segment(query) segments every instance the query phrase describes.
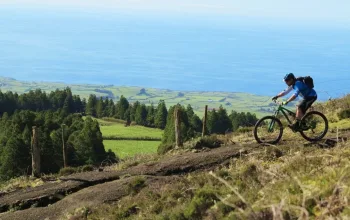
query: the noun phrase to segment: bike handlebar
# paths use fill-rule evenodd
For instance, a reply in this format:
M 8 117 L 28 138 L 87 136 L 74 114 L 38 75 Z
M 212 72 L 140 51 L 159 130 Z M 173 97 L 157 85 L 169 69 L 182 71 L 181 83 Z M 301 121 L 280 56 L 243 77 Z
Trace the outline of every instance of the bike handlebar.
M 281 102 L 277 100 L 273 100 L 273 102 L 279 105 L 283 106 L 283 102 Z

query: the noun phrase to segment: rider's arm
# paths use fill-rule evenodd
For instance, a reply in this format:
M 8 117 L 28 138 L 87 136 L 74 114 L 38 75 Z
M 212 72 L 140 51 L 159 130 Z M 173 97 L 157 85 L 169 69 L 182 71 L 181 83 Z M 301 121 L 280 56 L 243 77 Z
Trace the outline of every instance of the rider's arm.
M 286 95 L 292 91 L 293 89 L 293 87 L 291 86 L 289 87 L 277 95 L 278 97 L 282 97 Z
M 287 103 L 287 104 L 292 101 L 296 99 L 298 97 L 296 96 L 298 95 L 294 94 L 286 101 Z

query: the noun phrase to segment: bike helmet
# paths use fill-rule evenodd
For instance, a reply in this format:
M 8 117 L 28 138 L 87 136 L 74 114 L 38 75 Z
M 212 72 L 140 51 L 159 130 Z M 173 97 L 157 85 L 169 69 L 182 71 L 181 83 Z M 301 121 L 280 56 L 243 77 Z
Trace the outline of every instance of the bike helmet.
M 293 73 L 289 73 L 285 75 L 284 80 L 285 82 L 290 80 L 293 79 L 295 80 L 296 79 Z

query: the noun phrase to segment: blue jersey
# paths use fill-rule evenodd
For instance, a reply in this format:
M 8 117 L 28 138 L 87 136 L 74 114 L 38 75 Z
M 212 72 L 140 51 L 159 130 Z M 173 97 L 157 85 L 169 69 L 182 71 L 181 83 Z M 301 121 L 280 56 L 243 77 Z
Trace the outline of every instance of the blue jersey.
M 294 90 L 295 91 L 294 95 L 298 97 L 300 94 L 303 98 L 312 97 L 316 97 L 317 95 L 315 90 L 310 88 L 304 83 L 300 81 L 296 81 L 296 82 L 292 87 Z
M 304 98 L 312 97 L 316 97 L 317 95 L 316 91 L 315 90 L 310 88 L 304 83 L 300 81 L 296 81 L 295 84 L 289 87 L 281 93 L 282 95 L 283 96 L 287 94 L 293 90 L 296 92 L 294 94 L 297 98 L 299 95 L 302 96 Z

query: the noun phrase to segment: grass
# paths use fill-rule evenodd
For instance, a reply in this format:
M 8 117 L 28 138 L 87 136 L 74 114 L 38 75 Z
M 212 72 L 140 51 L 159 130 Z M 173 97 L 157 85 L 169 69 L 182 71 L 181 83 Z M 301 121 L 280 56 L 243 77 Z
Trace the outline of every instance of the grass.
M 123 138 L 130 137 L 136 137 L 134 138 L 142 137 L 161 138 L 163 133 L 163 131 L 159 129 L 150 128 L 139 126 L 131 126 L 125 127 L 124 124 L 115 123 L 107 122 L 109 123 L 100 122 L 100 128 L 103 135 L 104 136 L 110 136 L 125 137 Z
M 110 149 L 119 157 L 123 159 L 124 158 L 134 156 L 138 154 L 150 154 L 157 153 L 157 149 L 161 142 L 157 141 L 134 141 L 114 140 L 104 140 L 104 144 L 106 151 Z
M 211 172 L 204 171 L 187 175 L 180 180 L 160 185 L 156 188 L 144 186 L 138 193 L 130 195 L 113 204 L 105 204 L 92 209 L 88 219 L 112 219 L 116 216 L 126 216 L 125 219 L 256 219 L 347 219 L 350 215 L 349 203 L 350 195 L 350 143 L 342 144 L 330 149 L 322 149 L 315 146 L 305 147 L 298 142 L 285 145 L 263 147 L 250 154 L 237 159 L 233 159 L 228 167 L 217 168 Z M 138 207 L 135 213 L 128 212 L 131 207 Z M 131 215 L 123 215 L 127 213 Z
M 159 129 L 143 127 L 144 126 L 131 126 L 125 127 L 124 124 L 118 122 L 118 121 L 111 120 L 95 119 L 98 120 L 103 137 L 112 137 L 110 136 L 121 138 L 161 138 L 163 134 L 163 131 Z M 122 159 L 127 157 L 131 157 L 140 154 L 149 154 L 156 153 L 159 145 L 160 145 L 160 141 L 121 140 L 106 140 L 106 138 L 103 142 L 106 150 L 112 150 L 118 157 Z
M 36 178 L 29 176 L 23 176 L 15 178 L 9 180 L 4 182 L 0 182 L 0 193 L 6 193 L 20 189 L 26 188 L 30 188 L 39 186 L 44 184 L 46 182 L 44 181 L 48 179 L 51 181 L 56 181 L 57 179 L 57 175 L 44 175 L 40 178 Z
M 330 124 L 330 128 L 333 129 L 337 129 L 335 128 L 342 129 L 350 129 L 350 119 L 344 119 L 339 121 L 331 123 Z

